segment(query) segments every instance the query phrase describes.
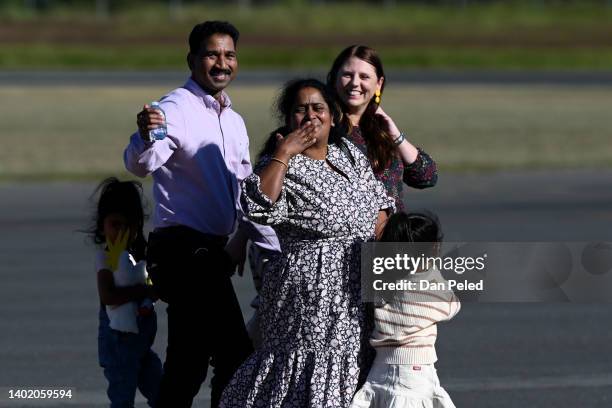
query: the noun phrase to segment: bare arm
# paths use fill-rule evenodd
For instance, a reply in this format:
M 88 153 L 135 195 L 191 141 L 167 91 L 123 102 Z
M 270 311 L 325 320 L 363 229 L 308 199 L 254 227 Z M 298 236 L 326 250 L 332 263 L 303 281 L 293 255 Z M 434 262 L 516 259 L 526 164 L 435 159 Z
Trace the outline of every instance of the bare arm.
M 381 237 L 388 218 L 388 215 L 386 210 L 379 210 L 378 217 L 376 223 L 375 230 L 375 234 L 376 240 L 380 240 Z
M 100 269 L 97 274 L 97 283 L 100 300 L 104 305 L 120 305 L 132 301 L 138 301 L 146 297 L 154 298 L 152 287 L 145 285 L 138 285 L 122 287 L 117 287 L 114 283 L 113 272 L 108 269 Z
M 288 164 L 292 157 L 302 152 L 307 148 L 316 143 L 315 134 L 315 127 L 311 122 L 307 122 L 304 126 L 294 131 L 285 137 L 277 133 L 277 146 L 272 159 L 264 169 L 259 173 L 261 190 L 272 202 L 276 202 L 280 196 L 285 176 L 288 170 Z
M 271 201 L 276 202 L 280 196 L 285 176 L 288 170 L 288 166 L 291 156 L 278 153 L 274 153 L 274 158 L 283 161 L 287 166 L 277 161 L 272 160 L 268 164 L 261 172 L 259 175 L 261 182 L 261 190 Z
M 247 245 L 249 238 L 248 233 L 241 222 L 238 227 L 235 233 L 232 237 L 227 243 L 225 247 L 225 251 L 229 254 L 237 269 L 239 276 L 243 275 L 247 252 Z
M 402 160 L 405 165 L 409 165 L 415 162 L 417 158 L 418 154 L 418 149 L 407 140 L 405 138 L 397 147 L 400 156 Z M 383 109 L 379 106 L 376 112 L 376 114 L 382 118 L 385 125 L 386 131 L 393 140 L 400 136 L 400 132 L 398 128 L 390 116 L 385 113 Z
M 409 165 L 415 162 L 417 158 L 418 154 L 418 149 L 406 139 L 400 144 L 397 148 L 401 158 L 405 165 Z

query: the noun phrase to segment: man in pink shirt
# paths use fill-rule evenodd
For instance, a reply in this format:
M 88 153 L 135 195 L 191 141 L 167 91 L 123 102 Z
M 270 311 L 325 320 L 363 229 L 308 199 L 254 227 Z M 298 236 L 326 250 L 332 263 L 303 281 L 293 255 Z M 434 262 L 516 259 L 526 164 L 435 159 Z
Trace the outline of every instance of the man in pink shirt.
M 249 156 L 249 142 L 243 119 L 232 108 L 232 102 L 224 90 L 236 76 L 238 65 L 236 49 L 239 32 L 228 22 L 209 21 L 195 26 L 189 37 L 190 50 L 187 59 L 192 74 L 184 85 L 161 98 L 160 105 L 166 116 L 168 135 L 162 140 L 148 141 L 148 131 L 161 123 L 161 117 L 148 107 L 138 114 L 139 131 L 132 136 L 124 154 L 125 166 L 134 174 L 142 178 L 152 173 L 155 204 L 154 220 L 155 230 L 150 234 L 147 257 L 148 269 L 160 298 L 168 303 L 168 349 L 157 407 L 189 407 L 206 376 L 209 360 L 215 368 L 212 383 L 212 407 L 216 407 L 222 391 L 234 372 L 252 350 L 230 277 L 237 264 L 240 270 L 244 262 L 246 241 L 250 238 L 263 249 L 278 250 L 278 242 L 272 230 L 247 221 L 240 207 L 240 182 L 252 172 Z M 228 243 L 228 239 L 237 226 L 237 230 Z

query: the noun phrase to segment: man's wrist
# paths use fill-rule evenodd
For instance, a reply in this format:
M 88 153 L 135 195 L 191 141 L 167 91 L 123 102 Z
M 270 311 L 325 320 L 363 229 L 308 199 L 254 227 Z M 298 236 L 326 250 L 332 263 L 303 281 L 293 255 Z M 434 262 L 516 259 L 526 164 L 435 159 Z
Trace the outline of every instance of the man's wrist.
M 151 136 L 149 132 L 147 132 L 144 134 L 140 131 L 139 130 L 139 135 L 144 142 L 150 145 L 151 143 L 152 145 L 155 141 L 155 138 Z

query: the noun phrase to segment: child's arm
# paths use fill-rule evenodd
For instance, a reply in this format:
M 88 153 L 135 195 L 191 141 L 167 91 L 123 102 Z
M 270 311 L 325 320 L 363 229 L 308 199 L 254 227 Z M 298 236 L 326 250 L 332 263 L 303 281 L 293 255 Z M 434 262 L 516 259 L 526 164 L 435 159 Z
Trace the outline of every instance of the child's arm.
M 379 210 L 379 211 L 375 227 L 375 234 L 376 240 L 380 240 L 381 237 L 388 218 L 388 214 L 387 211 L 383 210 Z
M 460 310 L 461 308 L 461 304 L 459 300 L 455 294 L 451 292 L 451 298 L 449 304 L 449 316 L 444 320 L 449 320 L 453 318 Z
M 97 274 L 97 284 L 100 301 L 105 305 L 120 305 L 132 301 L 139 301 L 148 296 L 153 296 L 152 287 L 145 285 L 136 285 L 123 287 L 119 287 L 114 284 L 113 273 L 110 269 L 100 269 Z

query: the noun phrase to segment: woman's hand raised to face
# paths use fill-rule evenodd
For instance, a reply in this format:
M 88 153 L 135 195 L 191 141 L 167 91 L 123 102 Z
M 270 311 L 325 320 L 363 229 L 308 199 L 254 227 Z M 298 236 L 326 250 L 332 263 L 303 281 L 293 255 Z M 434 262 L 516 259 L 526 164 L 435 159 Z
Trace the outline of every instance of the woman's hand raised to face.
M 383 130 L 393 139 L 399 136 L 400 132 L 398 128 L 390 116 L 386 114 L 382 108 L 379 105 L 375 113 L 376 113 L 377 117 L 381 118 L 384 125 Z
M 280 196 L 285 174 L 288 169 L 290 159 L 315 144 L 317 140 L 315 136 L 318 128 L 310 121 L 306 121 L 304 124 L 284 137 L 280 134 L 276 134 L 277 140 L 277 145 L 272 160 L 262 171 L 259 176 L 261 181 L 260 187 L 262 192 L 273 202 L 276 202 Z
M 418 149 L 406 139 L 401 138 L 399 145 L 395 144 L 398 150 L 401 158 L 405 165 L 410 165 L 416 161 L 419 153 Z M 389 115 L 384 112 L 380 106 L 379 106 L 376 112 L 377 117 L 381 118 L 384 125 L 383 130 L 390 136 L 392 141 L 399 137 L 401 133 Z
M 277 146 L 274 155 L 275 158 L 283 160 L 287 162 L 296 155 L 301 153 L 308 148 L 312 146 L 317 142 L 316 137 L 317 127 L 312 122 L 307 121 L 304 125 L 290 133 L 285 137 L 277 133 Z

